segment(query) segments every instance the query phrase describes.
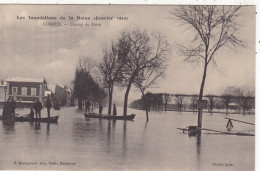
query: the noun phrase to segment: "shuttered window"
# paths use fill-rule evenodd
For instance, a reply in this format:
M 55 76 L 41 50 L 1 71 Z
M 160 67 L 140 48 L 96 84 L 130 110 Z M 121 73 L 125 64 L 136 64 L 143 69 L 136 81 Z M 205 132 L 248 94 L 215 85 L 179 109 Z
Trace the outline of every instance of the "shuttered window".
M 22 87 L 22 94 L 23 96 L 27 96 L 27 87 Z

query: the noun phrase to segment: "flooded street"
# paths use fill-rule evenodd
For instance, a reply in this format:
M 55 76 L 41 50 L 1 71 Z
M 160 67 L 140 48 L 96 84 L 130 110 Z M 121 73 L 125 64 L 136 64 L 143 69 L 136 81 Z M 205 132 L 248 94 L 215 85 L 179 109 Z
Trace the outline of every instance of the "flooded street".
M 0 159 L 0 169 L 56 169 L 109 170 L 200 170 L 211 170 L 254 170 L 254 163 L 255 149 L 254 136 L 243 136 L 215 134 L 204 131 L 201 138 L 190 137 L 175 128 L 197 125 L 197 114 L 185 113 L 180 114 L 176 112 L 150 112 L 150 121 L 146 124 L 145 111 L 128 109 L 128 113 L 136 113 L 135 121 L 114 121 L 95 119 L 85 119 L 82 112 L 73 107 L 68 108 L 63 108 L 59 111 L 51 111 L 60 116 L 58 124 L 52 124 L 42 123 L 38 124 L 25 122 L 16 122 L 14 126 L 5 126 L 0 121 L 0 144 L 1 148 Z M 227 120 L 225 119 L 226 115 L 220 114 L 215 114 L 211 115 L 207 113 L 203 115 L 203 128 L 213 129 L 222 131 L 226 131 Z M 234 127 L 231 131 L 240 132 L 254 132 L 254 126 L 233 122 Z M 237 115 L 229 115 L 229 117 L 249 122 L 254 123 L 254 115 L 247 116 Z M 25 109 L 23 110 L 17 110 L 16 113 L 27 114 L 29 110 Z M 47 113 L 44 108 L 42 118 Z M 118 113 L 122 111 L 119 106 Z M 27 165 L 28 161 L 32 164 Z M 106 107 L 103 111 L 107 111 Z

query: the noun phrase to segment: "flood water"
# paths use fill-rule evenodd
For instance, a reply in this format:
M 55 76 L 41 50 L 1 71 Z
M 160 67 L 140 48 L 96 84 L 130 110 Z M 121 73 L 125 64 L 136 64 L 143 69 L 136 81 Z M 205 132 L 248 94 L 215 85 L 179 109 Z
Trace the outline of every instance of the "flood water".
M 247 171 L 254 170 L 254 163 L 255 149 L 254 136 L 243 136 L 216 134 L 210 134 L 204 131 L 200 138 L 196 137 L 190 137 L 175 128 L 181 127 L 183 128 L 190 125 L 196 125 L 197 121 L 197 114 L 185 113 L 180 114 L 176 112 L 149 112 L 150 120 L 146 125 L 145 111 L 129 109 L 128 114 L 133 113 L 137 114 L 134 121 L 114 121 L 95 119 L 85 119 L 82 112 L 73 107 L 67 108 L 63 108 L 59 111 L 52 112 L 60 116 L 58 124 L 37 123 L 25 123 L 16 122 L 14 126 L 8 126 L 4 125 L 0 121 L 0 169 L 4 170 L 7 169 L 39 169 L 43 170 L 47 169 L 58 170 L 68 169 L 95 170 L 178 170 L 184 171 L 187 170 L 222 170 Z M 226 131 L 227 120 L 225 119 L 226 115 L 220 114 L 203 114 L 203 128 Z M 253 133 L 255 129 L 254 126 L 233 122 L 234 127 L 231 131 Z M 254 123 L 254 115 L 249 116 L 235 115 L 228 115 L 230 117 L 245 121 Z M 23 114 L 29 113 L 29 109 L 20 109 L 15 112 Z M 123 110 L 118 106 L 118 113 Z M 44 109 L 42 118 L 46 112 L 46 109 Z

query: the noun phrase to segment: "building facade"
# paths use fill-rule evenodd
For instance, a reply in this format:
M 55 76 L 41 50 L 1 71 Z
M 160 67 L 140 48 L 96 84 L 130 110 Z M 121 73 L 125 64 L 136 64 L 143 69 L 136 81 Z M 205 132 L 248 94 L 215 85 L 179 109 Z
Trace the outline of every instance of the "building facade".
M 35 101 L 39 99 L 40 102 L 43 102 L 44 98 L 44 94 L 46 89 L 47 89 L 47 84 L 45 78 L 33 78 L 15 77 L 11 77 L 6 79 L 7 94 L 7 98 L 12 97 L 16 102 L 24 104 L 31 104 L 35 102 Z

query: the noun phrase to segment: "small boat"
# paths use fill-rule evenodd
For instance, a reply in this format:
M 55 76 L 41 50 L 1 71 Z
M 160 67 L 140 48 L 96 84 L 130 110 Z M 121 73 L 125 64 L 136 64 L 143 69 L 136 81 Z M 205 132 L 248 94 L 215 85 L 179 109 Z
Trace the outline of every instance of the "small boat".
M 101 115 L 94 113 L 86 114 L 85 112 L 84 116 L 87 118 L 98 118 L 102 119 L 117 120 L 133 120 L 135 118 L 135 114 L 128 115 L 124 116 L 120 116 L 106 115 Z
M 38 122 L 53 123 L 57 123 L 58 121 L 59 116 L 56 116 L 48 118 L 49 117 L 45 118 L 35 118 L 25 117 L 21 116 L 23 117 L 16 117 L 15 120 L 17 122 Z
M 49 117 L 45 118 L 31 118 L 27 116 L 29 115 L 24 115 L 26 116 L 20 116 L 20 117 L 18 116 L 14 117 L 14 121 L 17 122 L 40 122 L 53 123 L 57 123 L 58 121 L 59 116 L 56 116 L 48 118 Z M 2 120 L 2 117 L 0 117 L 0 120 Z

